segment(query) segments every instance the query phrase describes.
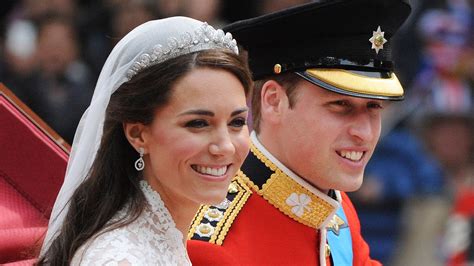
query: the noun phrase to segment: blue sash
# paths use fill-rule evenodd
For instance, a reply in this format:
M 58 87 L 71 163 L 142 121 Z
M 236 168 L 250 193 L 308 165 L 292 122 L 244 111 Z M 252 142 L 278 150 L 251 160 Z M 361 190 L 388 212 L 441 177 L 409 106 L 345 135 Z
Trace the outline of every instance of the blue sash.
M 342 206 L 340 206 L 337 211 L 333 219 L 332 226 L 327 227 L 327 240 L 330 247 L 332 258 L 335 266 L 344 266 L 353 265 L 352 241 L 349 226 Z

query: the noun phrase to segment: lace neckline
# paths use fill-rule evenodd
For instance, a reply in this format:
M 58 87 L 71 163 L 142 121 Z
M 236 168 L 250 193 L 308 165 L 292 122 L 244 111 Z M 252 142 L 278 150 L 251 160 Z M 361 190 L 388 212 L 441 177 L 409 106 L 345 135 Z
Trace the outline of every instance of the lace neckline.
M 169 227 L 173 227 L 176 228 L 176 225 L 171 215 L 171 214 L 161 198 L 160 194 L 153 189 L 146 180 L 142 180 L 140 181 L 140 185 L 142 192 L 143 192 L 148 203 L 149 209 L 152 213 L 162 213 L 165 224 L 169 225 Z M 182 235 L 181 231 L 177 230 L 180 234 L 182 240 L 183 239 L 183 235 Z
M 139 217 L 132 222 L 124 226 L 97 235 L 96 237 L 92 238 L 77 251 L 70 265 L 116 265 L 123 263 L 130 265 L 191 265 L 183 240 L 183 234 L 177 229 L 174 221 L 160 196 L 146 181 L 142 180 L 140 183 L 140 187 L 147 201 L 147 205 Z M 128 215 L 127 206 L 116 214 L 115 219 Z

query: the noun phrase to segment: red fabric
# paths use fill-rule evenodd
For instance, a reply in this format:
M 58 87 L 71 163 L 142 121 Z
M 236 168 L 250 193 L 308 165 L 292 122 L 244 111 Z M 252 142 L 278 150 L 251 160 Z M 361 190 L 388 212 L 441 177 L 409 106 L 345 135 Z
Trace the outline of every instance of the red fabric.
M 20 194 L 9 184 L 4 179 L 0 179 L 0 212 L 2 215 L 0 219 L 0 263 L 10 262 L 34 257 L 36 249 L 40 246 L 48 221 L 37 209 L 33 207 L 27 199 Z
M 353 250 L 353 266 L 364 265 L 382 265 L 378 261 L 372 260 L 370 257 L 369 246 L 362 237 L 361 232 L 359 219 L 355 209 L 347 194 L 341 192 L 342 200 L 342 205 L 350 226 Z
M 194 240 L 188 241 L 187 248 L 193 265 L 313 265 L 319 265 L 319 251 L 320 235 L 318 231 L 295 221 L 282 213 L 254 192 L 250 197 L 236 218 L 225 239 L 222 246 L 211 244 L 207 242 Z M 350 202 L 344 202 L 343 206 L 350 225 L 354 224 L 354 228 L 351 228 L 354 250 L 354 265 L 377 265 L 378 263 L 370 260 L 368 247 L 360 235 L 360 225 L 354 209 Z M 348 197 L 344 194 L 343 201 L 349 201 Z
M 29 266 L 34 265 L 34 264 L 36 261 L 36 259 L 27 259 L 29 260 L 25 260 L 17 261 L 9 263 L 3 264 L 3 266 Z
M 0 209 L 0 264 L 15 262 L 15 265 L 31 265 L 32 261 L 41 245 L 47 225 L 51 209 L 62 182 L 66 167 L 68 153 L 55 143 L 52 138 L 6 97 L 0 93 Z
M 474 188 L 464 188 L 460 190 L 454 203 L 453 211 L 452 215 L 457 215 L 461 216 L 468 221 L 474 220 Z M 468 265 L 467 250 L 460 250 L 448 255 L 447 265 L 451 266 L 464 265 Z M 470 242 L 474 241 L 474 239 L 469 239 L 470 245 L 474 245 Z M 474 230 L 472 227 L 471 230 Z
M 31 202 L 29 203 L 49 217 L 52 205 L 62 183 L 67 162 L 68 154 L 64 151 L 55 143 L 40 129 L 12 104 L 4 98 L 0 97 L 0 125 L 2 125 L 0 132 L 0 146 L 2 150 L 0 164 L 0 173 L 5 180 L 9 183 L 21 194 Z
M 459 191 L 456 201 L 454 205 L 454 213 L 462 215 L 468 217 L 474 217 L 474 188 L 471 188 L 467 189 L 463 189 Z

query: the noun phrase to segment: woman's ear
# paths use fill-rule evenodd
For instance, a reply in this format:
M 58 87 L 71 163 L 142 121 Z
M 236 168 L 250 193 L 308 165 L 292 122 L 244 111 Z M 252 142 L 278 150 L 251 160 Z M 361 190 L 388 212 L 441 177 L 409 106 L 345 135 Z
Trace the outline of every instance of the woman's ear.
M 289 101 L 285 89 L 277 81 L 273 80 L 269 80 L 263 84 L 261 91 L 261 110 L 262 120 L 275 123 L 278 121 L 282 113 L 285 109 L 289 107 Z
M 141 123 L 123 123 L 123 127 L 124 133 L 129 143 L 133 146 L 135 150 L 139 151 L 139 148 L 143 148 L 146 153 L 146 146 L 147 144 L 145 135 L 148 129 L 148 126 L 146 126 Z

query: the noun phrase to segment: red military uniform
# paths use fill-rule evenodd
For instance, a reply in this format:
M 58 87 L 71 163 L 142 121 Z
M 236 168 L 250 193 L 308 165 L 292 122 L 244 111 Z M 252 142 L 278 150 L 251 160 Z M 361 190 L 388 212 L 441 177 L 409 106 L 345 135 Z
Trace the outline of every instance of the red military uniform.
M 355 209 L 345 193 L 334 192 L 332 197 L 325 195 L 283 166 L 252 136 L 253 143 L 251 152 L 230 187 L 226 201 L 216 206 L 202 206 L 195 218 L 189 234 L 188 251 L 193 265 L 333 265 L 333 254 L 337 253 L 338 245 L 327 245 L 328 230 L 336 232 L 347 230 L 350 242 L 344 244 L 352 255 L 352 265 L 378 265 L 379 263 L 370 259 L 368 246 L 361 236 L 359 222 Z M 336 211 L 341 205 L 347 218 L 345 222 L 336 215 Z

